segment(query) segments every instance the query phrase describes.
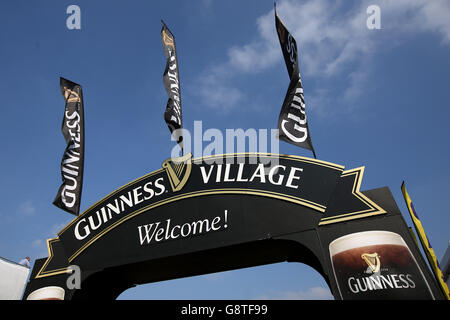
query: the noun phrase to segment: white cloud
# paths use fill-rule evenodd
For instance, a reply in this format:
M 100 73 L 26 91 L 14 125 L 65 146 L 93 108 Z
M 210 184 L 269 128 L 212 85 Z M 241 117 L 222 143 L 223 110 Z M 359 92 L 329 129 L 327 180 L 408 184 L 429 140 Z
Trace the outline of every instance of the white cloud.
M 48 256 L 48 253 L 47 244 L 46 240 L 41 239 L 37 239 L 31 242 L 31 247 L 28 254 L 32 260 L 35 260 L 39 258 Z
M 67 220 L 67 222 L 60 223 L 56 224 L 54 224 L 51 226 L 51 230 L 50 233 L 52 237 L 55 237 L 59 231 L 61 231 L 70 221 L 71 220 Z
M 312 0 L 300 2 L 288 0 L 277 3 L 277 12 L 295 38 L 299 47 L 300 70 L 303 78 L 315 78 L 321 81 L 337 78 L 343 84 L 344 90 L 339 97 L 345 102 L 355 100 L 362 94 L 367 81 L 370 77 L 372 59 L 378 50 L 383 50 L 398 41 L 402 33 L 415 34 L 419 32 L 433 32 L 442 36 L 442 44 L 450 44 L 450 2 L 443 0 L 378 0 L 367 0 L 350 9 L 343 8 L 347 2 L 340 1 Z M 245 94 L 233 85 L 233 79 L 241 75 L 262 72 L 282 62 L 282 55 L 274 25 L 274 9 L 261 16 L 256 21 L 257 33 L 254 39 L 243 45 L 231 47 L 227 53 L 227 59 L 221 64 L 204 72 L 196 87 L 198 96 L 208 105 L 227 110 L 237 106 L 245 98 Z M 381 10 L 381 30 L 369 30 L 366 25 L 367 15 L 366 8 L 373 4 L 379 5 Z M 315 101 L 329 100 L 325 95 L 328 89 L 317 87 L 315 92 L 305 92 L 305 97 L 312 96 Z M 382 32 L 382 37 L 377 37 L 377 32 Z M 213 91 L 211 83 L 215 83 Z
M 33 240 L 30 245 L 31 247 L 31 251 L 30 256 L 36 257 L 36 258 L 48 256 L 47 239 L 54 238 L 61 229 L 67 225 L 70 221 L 70 220 L 65 221 L 67 222 L 53 224 L 49 229 L 50 229 L 49 233 L 42 238 Z
M 42 246 L 43 241 L 41 239 L 37 239 L 33 241 L 32 240 L 31 246 L 35 248 L 38 247 Z
M 334 298 L 329 289 L 322 287 L 313 287 L 302 291 L 288 291 L 272 292 L 272 293 L 259 296 L 255 299 L 260 300 L 330 300 Z
M 221 109 L 226 111 L 239 103 L 243 95 L 241 91 L 233 86 L 227 83 L 227 80 L 229 76 L 227 70 L 223 68 L 215 68 L 210 70 L 197 80 L 198 82 L 193 91 L 204 100 L 205 100 L 210 108 L 214 108 Z
M 19 214 L 25 216 L 29 216 L 33 215 L 36 211 L 34 204 L 30 201 L 28 200 L 26 201 L 25 201 L 19 205 L 18 212 Z
M 378 1 L 382 14 L 382 27 L 385 23 L 390 29 L 412 33 L 423 32 L 433 32 L 439 34 L 442 38 L 442 44 L 450 44 L 450 2 L 446 0 L 398 0 L 394 1 L 384 0 Z

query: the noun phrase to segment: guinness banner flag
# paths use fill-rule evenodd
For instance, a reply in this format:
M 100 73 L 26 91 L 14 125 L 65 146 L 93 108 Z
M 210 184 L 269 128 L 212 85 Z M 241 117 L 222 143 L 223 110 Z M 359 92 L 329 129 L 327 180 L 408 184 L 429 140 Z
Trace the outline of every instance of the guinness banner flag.
M 275 9 L 275 20 L 276 28 L 282 51 L 290 79 L 290 84 L 284 100 L 278 121 L 279 139 L 292 144 L 311 150 L 316 158 L 315 152 L 312 144 L 306 116 L 306 107 L 303 92 L 303 88 L 299 70 L 297 48 L 296 42 L 279 17 Z
M 63 182 L 58 191 L 53 204 L 62 209 L 75 215 L 79 215 L 80 204 L 82 189 L 84 161 L 84 114 L 82 90 L 80 85 L 60 77 L 60 85 L 61 91 L 65 100 L 65 109 L 62 127 L 62 132 L 67 144 L 61 163 L 61 174 Z
M 444 280 L 444 276 L 440 268 L 437 258 L 431 245 L 425 233 L 425 231 L 417 214 L 415 210 L 412 202 L 406 190 L 405 184 L 403 181 L 401 188 L 405 201 L 412 219 L 417 232 L 424 251 L 425 252 L 431 267 L 440 286 L 446 297 L 450 300 L 450 296 L 448 286 Z
M 181 100 L 179 76 L 177 56 L 174 36 L 162 20 L 162 28 L 161 33 L 164 51 L 166 58 L 166 66 L 163 77 L 165 87 L 169 97 L 164 115 L 165 121 L 173 137 L 183 150 L 183 138 L 181 130 L 182 128 L 182 115 Z

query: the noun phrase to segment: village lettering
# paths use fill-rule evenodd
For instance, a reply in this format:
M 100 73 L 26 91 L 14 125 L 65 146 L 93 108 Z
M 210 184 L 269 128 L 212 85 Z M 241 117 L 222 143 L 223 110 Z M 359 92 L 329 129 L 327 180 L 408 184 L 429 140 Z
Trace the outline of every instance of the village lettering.
M 203 183 L 207 184 L 210 180 L 217 182 L 255 182 L 264 183 L 268 182 L 274 185 L 284 185 L 289 188 L 298 189 L 299 185 L 297 184 L 300 179 L 300 173 L 303 172 L 303 168 L 292 167 L 288 168 L 283 165 L 277 165 L 272 167 L 266 175 L 265 168 L 263 163 L 258 164 L 256 168 L 250 175 L 246 176 L 244 174 L 244 163 L 239 163 L 237 170 L 232 168 L 232 164 L 224 164 L 212 165 L 207 169 L 203 166 L 200 167 Z

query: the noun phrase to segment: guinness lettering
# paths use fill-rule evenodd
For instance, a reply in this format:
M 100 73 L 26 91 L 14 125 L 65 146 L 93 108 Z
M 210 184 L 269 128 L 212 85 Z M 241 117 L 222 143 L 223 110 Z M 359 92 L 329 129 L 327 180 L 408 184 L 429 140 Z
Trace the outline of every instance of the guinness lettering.
M 102 225 L 113 219 L 113 215 L 119 215 L 131 209 L 136 205 L 160 195 L 165 191 L 165 186 L 162 184 L 163 178 L 159 178 L 154 181 L 154 187 L 152 182 L 147 182 L 145 185 L 139 186 L 107 203 L 99 209 L 95 211 L 95 213 L 86 218 L 81 219 L 75 224 L 74 233 L 77 240 L 82 240 L 90 235 L 91 231 L 97 230 Z
M 178 76 L 177 65 L 176 61 L 175 52 L 169 46 L 168 50 L 169 54 L 169 67 L 167 73 L 168 78 L 169 82 L 169 88 L 171 100 L 170 102 L 173 107 L 173 111 L 170 115 L 170 121 L 175 123 L 181 126 L 181 105 L 179 81 Z
M 297 49 L 295 41 L 291 35 L 292 34 L 288 34 L 288 40 L 286 46 L 286 50 L 289 54 L 290 61 L 292 64 L 292 68 L 294 68 L 294 66 L 297 61 L 296 62 L 297 56 Z
M 304 142 L 308 137 L 308 133 L 306 115 L 305 105 L 303 95 L 303 90 L 301 86 L 301 82 L 300 78 L 298 84 L 295 88 L 295 92 L 292 101 L 291 101 L 287 115 L 287 119 L 283 117 L 281 124 L 281 128 L 284 134 L 290 139 L 295 142 L 300 143 Z M 288 128 L 291 128 L 292 132 L 290 132 Z M 286 125 L 289 124 L 289 126 Z
M 413 280 L 413 276 L 410 274 L 393 274 L 384 276 L 383 275 L 366 277 L 361 278 L 349 277 L 348 280 L 348 287 L 350 291 L 356 294 L 361 292 L 384 289 L 412 289 L 417 288 Z
M 69 208 L 73 208 L 77 200 L 77 196 L 75 192 L 77 189 L 77 179 L 80 173 L 80 168 L 79 164 L 80 158 L 80 154 L 79 150 L 80 146 L 81 131 L 80 122 L 80 116 L 77 111 L 70 112 L 66 110 L 65 115 L 66 120 L 65 124 L 68 129 L 69 134 L 71 138 L 68 148 L 65 153 L 62 162 L 62 170 L 66 183 L 61 191 L 61 201 Z

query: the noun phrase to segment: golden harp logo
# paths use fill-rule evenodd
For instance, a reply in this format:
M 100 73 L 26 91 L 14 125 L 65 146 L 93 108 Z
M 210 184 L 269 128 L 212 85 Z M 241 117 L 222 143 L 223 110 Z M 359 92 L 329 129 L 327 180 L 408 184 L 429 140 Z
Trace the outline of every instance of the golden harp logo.
M 64 96 L 67 102 L 80 102 L 81 100 L 78 93 L 76 91 L 68 89 L 67 87 L 64 87 Z
M 166 46 L 170 46 L 174 47 L 174 43 L 173 38 L 168 35 L 164 29 L 162 32 L 163 37 L 163 41 Z
M 171 185 L 173 192 L 179 191 L 183 188 L 190 176 L 192 164 L 191 157 L 192 159 L 192 154 L 190 153 L 181 157 L 169 159 L 163 162 L 162 167 L 165 169 Z
M 380 261 L 379 257 L 377 253 L 370 254 L 366 253 L 363 253 L 361 256 L 362 259 L 367 263 L 368 267 L 367 271 L 372 273 L 376 273 L 380 271 Z

